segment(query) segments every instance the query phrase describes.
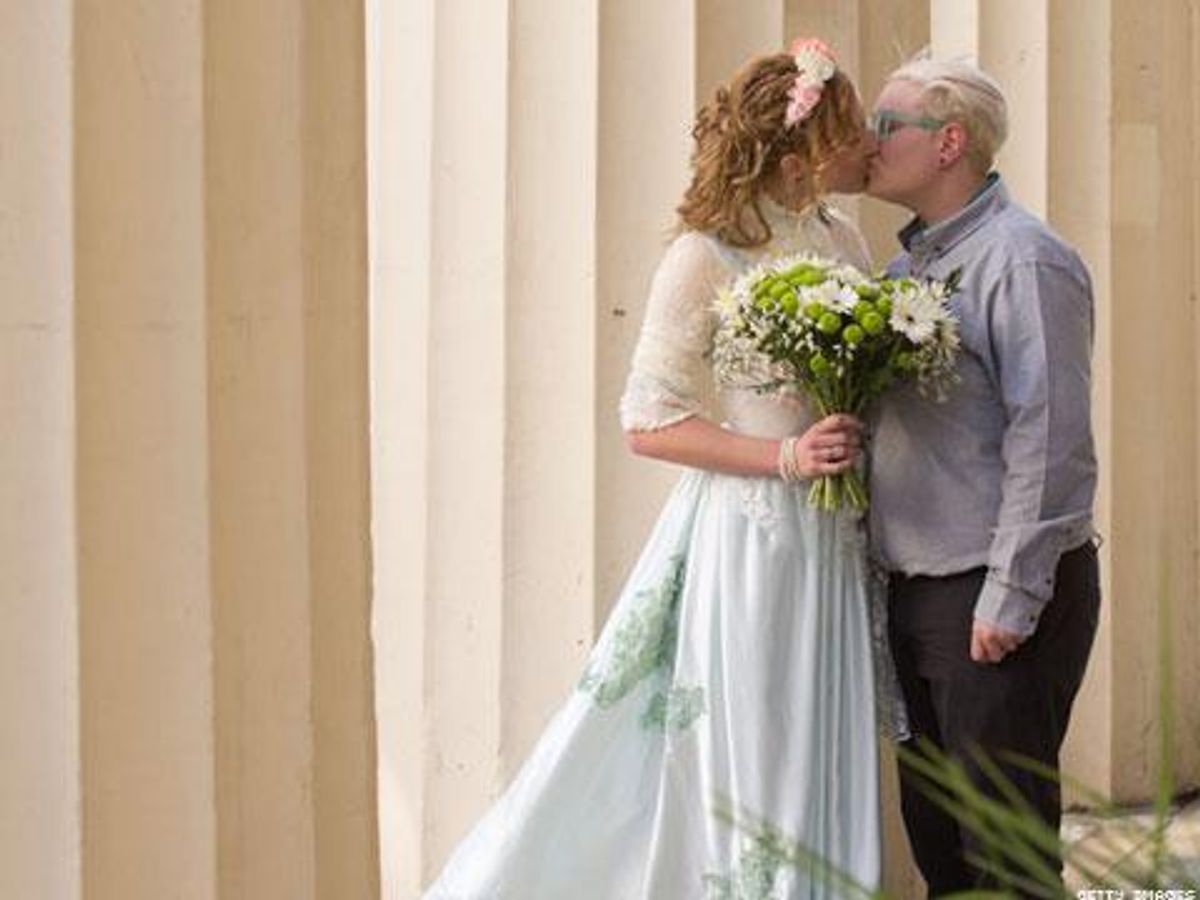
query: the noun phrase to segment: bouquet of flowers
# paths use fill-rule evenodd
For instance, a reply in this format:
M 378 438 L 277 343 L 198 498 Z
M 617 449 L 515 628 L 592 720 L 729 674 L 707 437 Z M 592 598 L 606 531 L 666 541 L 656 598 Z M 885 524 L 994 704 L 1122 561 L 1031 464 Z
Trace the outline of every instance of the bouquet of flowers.
M 821 416 L 844 412 L 861 417 L 867 406 L 897 380 L 914 379 L 922 392 L 940 398 L 954 378 L 954 364 L 959 345 L 957 322 L 947 304 L 959 281 L 957 269 L 946 281 L 924 281 L 911 278 L 869 278 L 851 266 L 806 254 L 784 257 L 746 272 L 718 297 L 719 318 L 714 354 L 717 377 L 725 383 L 750 385 L 760 390 L 797 390 L 807 395 Z M 861 510 L 868 506 L 867 492 L 859 471 L 852 469 L 839 475 L 820 477 L 813 482 L 808 499 L 811 506 L 832 511 L 846 504 Z

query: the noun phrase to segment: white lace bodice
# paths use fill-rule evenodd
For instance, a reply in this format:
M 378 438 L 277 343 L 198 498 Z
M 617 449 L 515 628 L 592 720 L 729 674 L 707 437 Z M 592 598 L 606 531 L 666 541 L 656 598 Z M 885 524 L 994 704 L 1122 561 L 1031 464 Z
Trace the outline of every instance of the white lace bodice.
M 717 322 L 714 304 L 718 290 L 746 268 L 765 259 L 807 251 L 855 265 L 865 272 L 871 267 L 864 239 L 850 220 L 831 207 L 811 208 L 797 215 L 767 201 L 763 210 L 774 236 L 765 247 L 742 251 L 699 232 L 684 232 L 668 248 L 654 276 L 641 331 L 620 408 L 622 427 L 627 431 L 657 430 L 697 414 L 707 414 L 738 432 L 775 438 L 801 432 L 813 419 L 802 399 L 712 383 L 711 347 Z M 705 398 L 715 395 L 719 409 L 705 410 Z

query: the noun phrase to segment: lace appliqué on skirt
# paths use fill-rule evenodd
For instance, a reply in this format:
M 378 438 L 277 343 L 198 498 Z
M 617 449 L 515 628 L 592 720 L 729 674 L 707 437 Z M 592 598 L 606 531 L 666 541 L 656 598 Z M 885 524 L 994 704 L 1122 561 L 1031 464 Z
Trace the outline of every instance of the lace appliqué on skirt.
M 768 533 L 774 533 L 780 519 L 780 514 L 771 501 L 768 479 L 750 478 L 745 480 L 741 488 L 741 509 L 746 518 Z

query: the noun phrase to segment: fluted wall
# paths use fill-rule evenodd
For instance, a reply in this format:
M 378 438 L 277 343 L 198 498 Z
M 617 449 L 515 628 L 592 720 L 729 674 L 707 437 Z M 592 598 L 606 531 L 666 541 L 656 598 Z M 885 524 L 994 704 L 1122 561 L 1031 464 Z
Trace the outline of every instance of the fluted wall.
M 48 0 L 0 6 L 0 105 L 5 123 L 0 180 L 0 395 L 5 417 L 0 486 L 0 896 L 57 900 L 414 898 L 464 831 L 512 775 L 569 689 L 676 472 L 627 454 L 614 414 L 650 280 L 684 181 L 694 108 L 743 58 L 805 32 L 828 37 L 870 100 L 887 72 L 919 47 L 975 55 L 1004 81 L 1014 105 L 1013 133 L 1000 164 L 1015 193 L 1083 251 L 1098 290 L 1095 415 L 1102 465 L 1100 507 L 1106 598 L 1102 627 L 1067 749 L 1068 770 L 1123 801 L 1150 796 L 1159 755 L 1162 647 L 1172 647 L 1173 771 L 1180 787 L 1200 784 L 1200 657 L 1195 653 L 1200 441 L 1196 386 L 1200 172 L 1200 23 L 1187 0 L 576 0 L 368 0 L 364 3 Z M 882 262 L 905 215 L 869 200 L 847 200 Z M 889 793 L 888 885 L 901 897 L 918 890 Z
M 3 282 L 4 536 L 0 559 L 4 753 L 0 768 L 0 895 L 23 900 L 362 897 L 378 896 L 374 720 L 369 626 L 370 568 L 364 20 L 353 4 L 203 2 L 81 2 L 4 5 L 0 16 L 5 126 L 0 273 Z

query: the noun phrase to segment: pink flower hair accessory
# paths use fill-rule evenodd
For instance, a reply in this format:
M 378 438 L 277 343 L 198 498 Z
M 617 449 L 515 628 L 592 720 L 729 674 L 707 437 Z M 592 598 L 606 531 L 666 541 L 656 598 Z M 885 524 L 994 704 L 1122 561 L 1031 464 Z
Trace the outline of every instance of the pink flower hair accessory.
M 837 65 L 832 50 L 817 37 L 795 40 L 789 49 L 794 58 L 798 73 L 788 93 L 789 102 L 785 117 L 785 127 L 792 127 L 807 118 L 820 99 L 824 85 L 836 71 Z

